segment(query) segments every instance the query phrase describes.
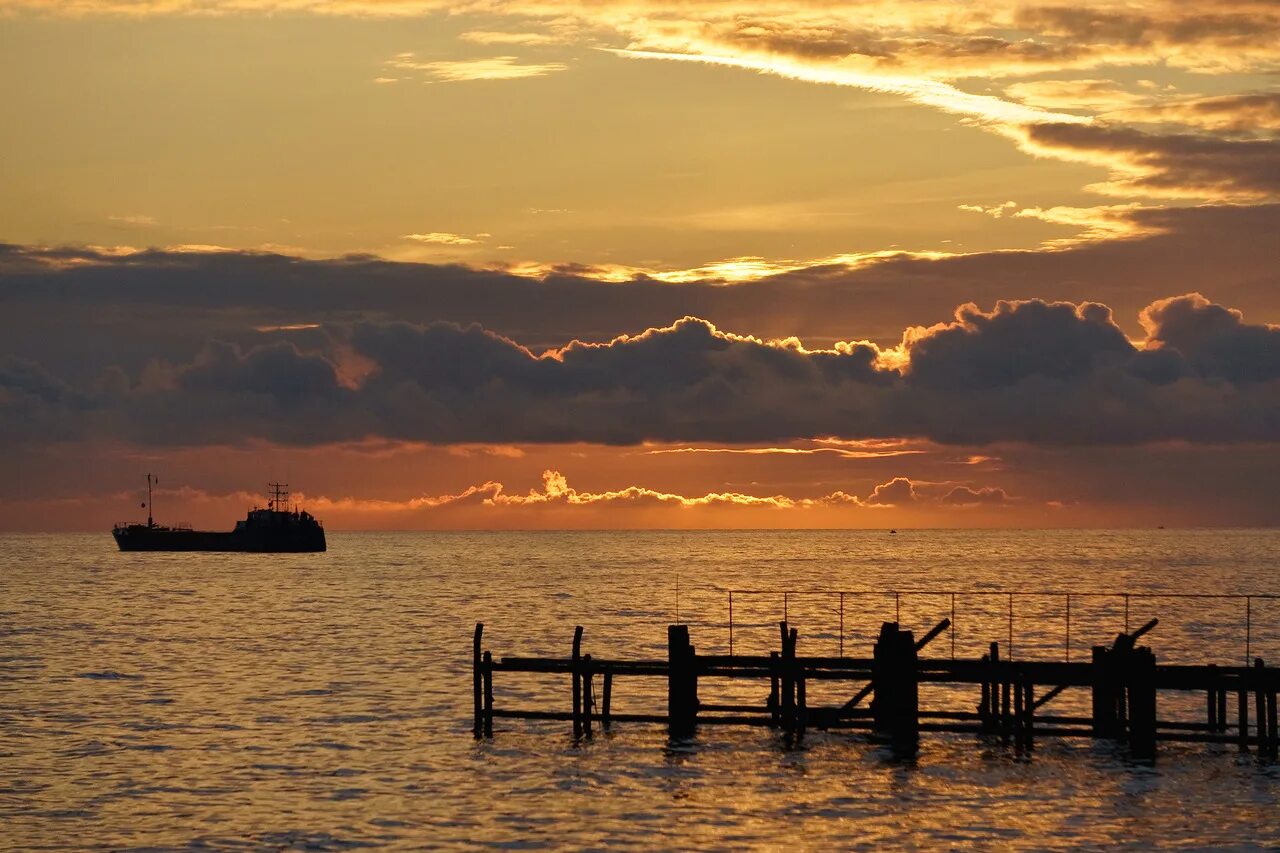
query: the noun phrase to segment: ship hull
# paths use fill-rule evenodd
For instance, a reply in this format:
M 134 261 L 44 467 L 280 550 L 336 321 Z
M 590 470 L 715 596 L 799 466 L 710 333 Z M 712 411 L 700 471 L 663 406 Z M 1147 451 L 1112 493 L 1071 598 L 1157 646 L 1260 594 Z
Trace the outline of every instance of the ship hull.
M 229 532 L 178 530 L 161 530 L 136 527 L 115 530 L 113 534 L 120 551 L 187 551 L 277 553 L 309 553 L 326 551 L 326 543 L 323 530 L 292 531 L 284 530 L 240 530 Z

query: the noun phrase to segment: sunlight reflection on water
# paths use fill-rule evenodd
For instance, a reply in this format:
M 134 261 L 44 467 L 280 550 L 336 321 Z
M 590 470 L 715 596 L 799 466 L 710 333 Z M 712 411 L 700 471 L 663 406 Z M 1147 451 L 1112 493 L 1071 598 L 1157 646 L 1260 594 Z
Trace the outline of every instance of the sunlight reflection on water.
M 1155 766 L 1132 765 L 1110 745 L 1044 739 L 1030 761 L 962 736 L 927 735 L 918 760 L 906 764 L 855 735 L 811 733 L 802 749 L 788 749 L 769 731 L 704 730 L 694 743 L 672 747 L 656 726 L 621 726 L 589 743 L 574 744 L 562 723 L 499 723 L 498 738 L 478 745 L 470 737 L 470 641 L 473 622 L 486 621 L 486 645 L 498 655 L 567 655 L 574 623 L 586 626 L 585 650 L 596 656 L 663 657 L 680 574 L 680 610 L 701 653 L 727 652 L 727 588 L 1101 589 L 1158 592 L 1275 591 L 1272 564 L 1280 534 L 1266 531 L 1038 532 L 905 532 L 891 539 L 882 532 L 333 534 L 328 554 L 295 556 L 120 554 L 105 535 L 0 537 L 0 846 L 27 849 L 216 847 L 339 850 L 368 846 L 742 848 L 879 846 L 1246 845 L 1280 844 L 1273 813 L 1280 773 L 1228 748 L 1163 745 Z M 1134 605 L 1133 623 L 1158 614 L 1162 623 L 1150 639 L 1159 659 L 1242 659 L 1243 621 L 1234 602 L 1148 602 Z M 1020 657 L 1061 657 L 1064 627 L 1056 603 L 1018 604 L 1015 645 Z M 961 598 L 957 620 L 956 655 L 973 655 L 1007 634 L 1003 601 Z M 829 599 L 812 597 L 787 604 L 805 654 L 836 653 L 839 619 Z M 735 601 L 735 650 L 742 654 L 776 647 L 777 596 Z M 1114 636 L 1123 617 L 1113 603 L 1073 604 L 1073 655 Z M 845 653 L 865 654 L 881 619 L 894 617 L 891 598 L 846 604 Z M 568 683 L 508 676 L 496 682 L 499 705 L 567 704 Z M 1253 653 L 1280 661 L 1280 607 L 1254 602 Z M 615 711 L 661 707 L 662 684 L 618 683 Z M 920 632 L 946 612 L 950 602 L 919 597 L 902 603 L 902 622 Z M 756 701 L 758 685 L 722 689 Z

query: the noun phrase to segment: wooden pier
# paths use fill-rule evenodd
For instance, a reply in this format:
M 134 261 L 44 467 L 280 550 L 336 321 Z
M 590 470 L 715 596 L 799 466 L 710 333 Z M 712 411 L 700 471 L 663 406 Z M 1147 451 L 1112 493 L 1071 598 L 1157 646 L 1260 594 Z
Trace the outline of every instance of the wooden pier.
M 1227 743 L 1271 761 L 1278 758 L 1277 705 L 1280 671 L 1255 658 L 1252 666 L 1158 664 L 1152 649 L 1137 643 L 1157 625 L 1155 618 L 1132 632 L 1118 634 L 1110 646 L 1094 646 L 1089 662 L 1058 662 L 1002 659 L 998 642 L 978 659 L 930 658 L 923 653 L 951 624 L 946 618 L 918 639 L 895 622 L 884 622 L 869 658 L 798 656 L 798 629 L 779 622 L 778 649 L 766 655 L 699 655 L 686 624 L 668 625 L 666 660 L 595 659 L 582 652 L 583 628 L 575 628 L 570 655 L 563 658 L 497 657 L 483 647 L 483 624 L 476 624 L 473 643 L 474 733 L 477 738 L 493 737 L 495 719 L 557 720 L 571 722 L 574 738 L 587 738 L 620 722 L 664 724 L 673 740 L 693 737 L 701 726 L 758 726 L 776 729 L 793 742 L 803 738 L 807 730 L 858 730 L 904 754 L 915 754 L 925 733 L 950 732 L 997 740 L 1022 753 L 1030 753 L 1039 738 L 1089 738 L 1121 741 L 1134 759 L 1154 759 L 1159 742 Z M 571 677 L 569 710 L 496 707 L 493 678 L 504 673 L 531 673 Z M 613 713 L 614 683 L 634 679 L 666 679 L 666 713 Z M 725 679 L 756 681 L 769 691 L 761 704 L 716 704 L 699 700 L 699 686 Z M 1160 697 L 1176 693 L 1203 695 L 1202 713 L 1173 719 L 1160 717 Z M 808 687 L 819 682 L 846 682 L 848 699 L 839 704 L 811 704 Z M 1069 691 L 1088 691 L 1090 715 L 1053 714 L 1052 703 Z M 945 686 L 946 707 L 921 708 L 920 686 Z

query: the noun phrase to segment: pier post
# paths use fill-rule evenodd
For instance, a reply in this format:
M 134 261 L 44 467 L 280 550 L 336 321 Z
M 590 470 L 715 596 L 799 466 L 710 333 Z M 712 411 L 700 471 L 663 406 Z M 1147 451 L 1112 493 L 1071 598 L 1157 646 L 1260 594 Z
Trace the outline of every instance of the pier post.
M 1024 705 L 1023 676 L 1020 670 L 1015 676 L 1012 686 L 1014 711 L 1012 720 L 1015 749 L 1019 751 L 1023 748 Z
M 1280 735 L 1277 731 L 1277 691 L 1273 679 L 1271 685 L 1267 687 L 1267 722 L 1269 736 L 1267 753 L 1267 757 L 1273 760 L 1280 758 Z
M 876 731 L 889 737 L 894 749 L 912 755 L 918 750 L 919 724 L 917 653 L 912 632 L 899 630 L 898 622 L 885 622 L 873 650 L 873 671 L 874 697 L 872 703 L 873 718 Z
M 494 705 L 492 675 L 492 653 L 486 650 L 483 654 L 483 731 L 484 736 L 491 738 L 493 734 Z
M 806 692 L 806 682 L 802 667 L 797 667 L 796 688 L 797 693 L 796 712 L 796 722 L 795 729 L 797 738 L 803 738 L 807 727 L 808 715 Z
M 593 733 L 593 722 L 592 724 L 594 700 L 592 661 L 590 654 L 585 654 L 581 660 L 582 671 L 581 680 L 583 692 L 582 701 L 582 712 L 583 732 L 587 738 L 591 738 Z
M 482 663 L 481 648 L 484 623 L 476 623 L 473 638 L 473 734 L 478 739 L 482 737 L 483 731 L 482 706 Z
M 984 673 L 980 686 L 981 691 L 978 712 L 980 721 L 980 725 L 983 731 L 989 730 L 990 726 L 990 683 L 989 678 L 985 675 L 990 659 L 989 655 L 983 655 L 981 659 Z
M 606 665 L 603 675 L 603 692 L 601 714 L 601 721 L 603 729 L 609 731 L 611 724 L 611 703 L 612 681 L 613 674 L 611 666 Z
M 1024 684 L 1025 695 L 1024 704 L 1026 717 L 1024 723 L 1025 749 L 1029 752 L 1034 749 L 1034 724 L 1035 700 L 1033 679 L 1028 677 Z
M 1206 690 L 1207 713 L 1206 722 L 1209 731 L 1214 732 L 1219 731 L 1218 710 L 1219 677 L 1216 664 L 1209 664 L 1208 686 Z
M 1263 658 L 1255 658 L 1253 672 L 1253 681 L 1255 700 L 1256 730 L 1257 734 L 1256 741 L 1259 757 L 1267 755 L 1269 741 L 1266 699 L 1264 685 L 1266 678 L 1266 673 Z
M 668 630 L 668 728 L 671 738 L 692 737 L 696 728 L 697 698 L 697 678 L 695 666 L 695 651 L 691 644 L 687 625 L 669 625 Z
M 1239 752 L 1248 752 L 1248 683 L 1246 674 L 1241 674 L 1239 679 L 1237 695 L 1238 703 L 1238 735 L 1237 740 Z
M 574 739 L 580 738 L 583 732 L 582 721 L 582 704 L 580 667 L 583 626 L 576 626 L 573 640 L 571 657 L 572 695 L 572 719 Z
M 988 713 L 986 718 L 983 722 L 984 728 L 988 733 L 994 733 L 999 730 L 1000 720 L 1000 693 L 999 689 L 1000 655 L 998 642 L 990 642 L 988 658 L 989 667 L 987 679 L 985 685 L 988 696 Z
M 1116 687 L 1114 679 L 1112 653 L 1106 646 L 1093 646 L 1092 651 L 1092 729 L 1095 737 L 1115 737 L 1118 728 Z
M 797 663 L 798 629 L 790 627 L 788 641 L 788 679 L 790 687 L 790 705 L 789 732 L 796 735 L 803 734 L 803 724 L 800 719 L 800 715 L 803 711 L 803 679 L 801 670 Z
M 1126 655 L 1127 684 L 1129 719 L 1129 743 L 1131 756 L 1145 759 L 1154 758 L 1156 750 L 1156 715 L 1155 657 L 1149 648 L 1135 648 Z
M 792 731 L 794 724 L 795 698 L 794 671 L 793 663 L 794 657 L 794 648 L 791 643 L 795 632 L 789 630 L 787 622 L 783 621 L 779 623 L 781 644 L 780 674 L 780 685 L 781 693 L 780 700 L 779 717 L 781 725 L 788 734 Z
M 1001 673 L 998 684 L 999 700 L 999 729 L 1002 742 L 1008 743 L 1011 738 L 1015 721 L 1011 711 L 1011 697 L 1010 693 L 1012 677 L 1012 669 L 1011 644 L 1010 644 L 1008 664 Z
M 1217 692 L 1217 719 L 1219 732 L 1226 732 L 1228 727 L 1227 718 L 1227 688 L 1220 683 Z
M 767 703 L 772 723 L 772 727 L 776 728 L 780 721 L 780 654 L 776 651 L 770 651 L 770 692 Z

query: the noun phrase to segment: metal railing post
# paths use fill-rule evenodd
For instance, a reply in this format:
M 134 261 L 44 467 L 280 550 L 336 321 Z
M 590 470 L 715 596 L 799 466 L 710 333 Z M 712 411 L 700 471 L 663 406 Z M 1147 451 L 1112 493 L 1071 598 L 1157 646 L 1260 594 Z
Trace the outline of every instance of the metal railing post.
M 839 657 L 843 658 L 844 632 L 844 602 L 845 596 L 843 592 L 839 592 Z

